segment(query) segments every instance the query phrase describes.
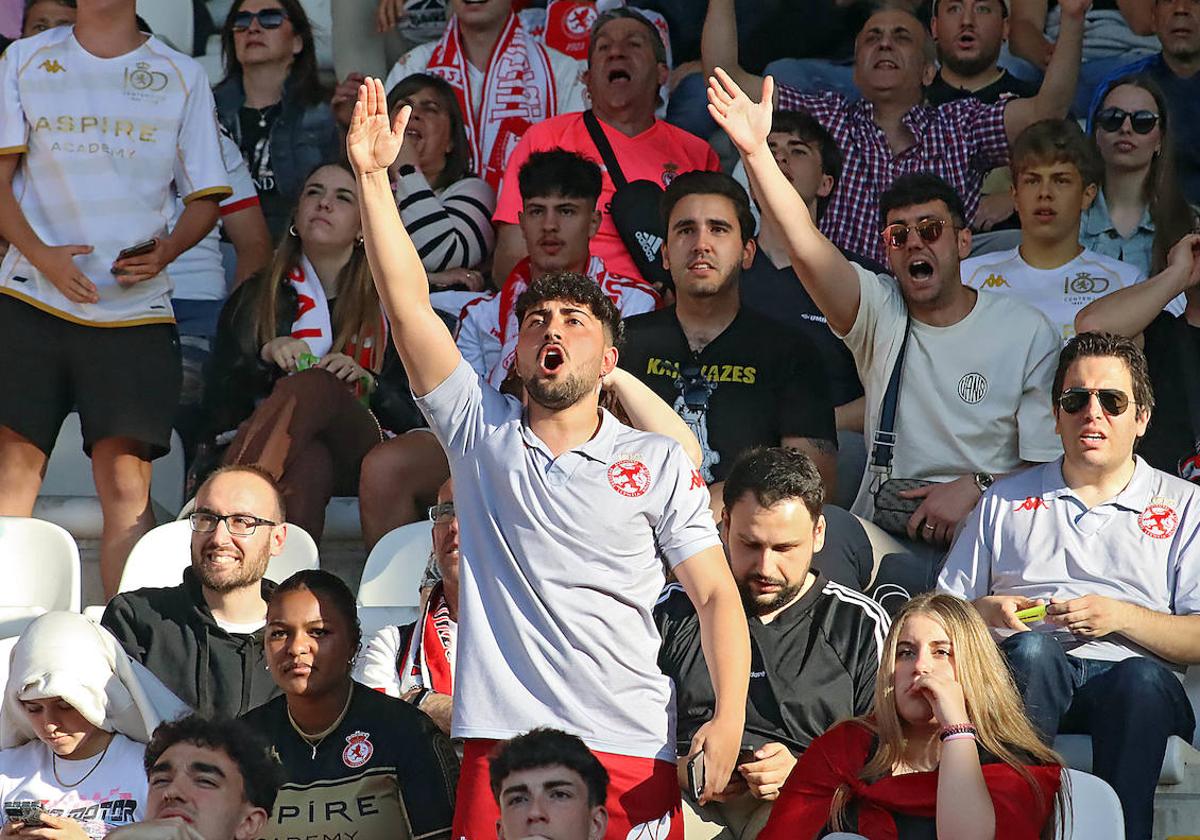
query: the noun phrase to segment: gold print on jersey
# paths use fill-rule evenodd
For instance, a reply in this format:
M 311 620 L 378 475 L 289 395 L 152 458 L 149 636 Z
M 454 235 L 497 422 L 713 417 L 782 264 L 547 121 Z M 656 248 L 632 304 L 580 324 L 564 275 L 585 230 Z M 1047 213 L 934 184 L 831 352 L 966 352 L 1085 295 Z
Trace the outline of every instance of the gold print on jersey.
M 729 364 L 703 365 L 701 369 L 702 377 L 711 382 L 729 382 L 745 384 L 755 384 L 757 376 L 757 366 L 748 366 Z M 650 375 L 678 378 L 678 363 L 674 361 L 652 357 L 647 360 L 646 372 Z
M 169 77 L 165 73 L 151 69 L 151 65 L 146 62 L 137 62 L 134 68 L 125 68 L 123 91 L 126 97 L 136 100 L 157 103 L 164 102 L 165 96 L 162 92 L 166 90 L 169 84 Z
M 56 59 L 46 59 L 37 67 L 51 74 L 55 74 L 65 72 L 66 68 Z

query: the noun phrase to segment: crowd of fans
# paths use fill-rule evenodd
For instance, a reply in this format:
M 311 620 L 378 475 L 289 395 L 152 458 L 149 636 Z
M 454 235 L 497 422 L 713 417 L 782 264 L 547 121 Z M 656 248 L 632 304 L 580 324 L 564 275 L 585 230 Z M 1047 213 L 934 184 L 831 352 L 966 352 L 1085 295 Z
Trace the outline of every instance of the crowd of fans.
M 1196 721 L 1181 675 L 1200 660 L 1200 548 L 1200 0 L 817 0 L 336 0 L 328 68 L 303 0 L 195 1 L 195 18 L 221 37 L 222 79 L 148 31 L 131 0 L 0 0 L 0 313 L 0 515 L 30 517 L 63 419 L 77 410 L 103 514 L 99 567 L 107 605 L 101 625 L 65 612 L 41 616 L 15 642 L 0 714 L 3 837 L 132 840 L 334 837 L 741 840 L 797 838 L 1046 838 L 1072 803 L 1055 735 L 1090 734 L 1094 772 L 1117 791 L 1130 840 L 1154 837 L 1154 789 L 1171 736 L 1191 741 Z M 434 540 L 415 622 L 362 638 L 352 588 L 325 570 L 264 578 L 294 527 L 321 541 L 330 497 L 357 495 L 366 550 L 395 528 L 428 519 Z M 178 431 L 189 467 L 191 563 L 177 587 L 117 592 L 126 555 L 153 524 L 149 469 Z M 880 560 L 870 541 L 882 529 L 900 549 Z

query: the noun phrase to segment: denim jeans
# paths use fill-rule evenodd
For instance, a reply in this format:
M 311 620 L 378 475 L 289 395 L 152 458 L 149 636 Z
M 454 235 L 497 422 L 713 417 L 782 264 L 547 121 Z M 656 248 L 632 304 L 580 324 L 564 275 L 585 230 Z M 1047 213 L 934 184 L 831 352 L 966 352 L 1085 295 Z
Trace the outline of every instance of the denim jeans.
M 1194 713 L 1179 678 L 1165 666 L 1145 657 L 1134 657 L 1118 662 L 1085 659 L 1067 655 L 1058 641 L 1046 633 L 1024 632 L 1013 635 L 1001 643 L 1031 721 L 1050 743 L 1058 733 L 1092 735 L 1093 773 L 1111 784 L 1123 805 L 1127 840 L 1149 840 L 1152 831 L 1154 793 L 1170 735 L 1177 735 L 1190 742 L 1195 724 Z

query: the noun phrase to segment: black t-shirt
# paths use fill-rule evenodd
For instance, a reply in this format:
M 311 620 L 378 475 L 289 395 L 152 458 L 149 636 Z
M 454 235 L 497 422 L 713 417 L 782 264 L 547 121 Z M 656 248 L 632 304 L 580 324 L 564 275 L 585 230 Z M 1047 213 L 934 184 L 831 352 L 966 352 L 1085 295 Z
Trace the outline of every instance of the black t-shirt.
M 270 134 L 281 110 L 281 102 L 261 109 L 242 106 L 239 112 L 240 149 L 256 188 L 266 218 L 288 218 L 292 209 L 278 188 L 271 151 Z
M 852 401 L 864 393 L 852 355 L 847 347 L 829 328 L 825 317 L 813 301 L 790 265 L 777 269 L 767 254 L 759 249 L 750 268 L 741 272 L 740 293 L 743 306 L 800 333 L 810 341 L 820 354 L 827 377 L 832 402 L 836 407 Z M 875 273 L 886 273 L 887 269 L 869 260 L 856 260 Z
M 1188 406 L 1187 389 L 1200 389 L 1200 381 L 1189 380 L 1180 355 L 1189 351 L 1195 361 L 1195 369 L 1200 371 L 1200 328 L 1189 325 L 1184 319 L 1163 311 L 1144 330 L 1144 346 L 1155 402 L 1147 432 L 1139 443 L 1137 451 L 1151 466 L 1177 476 L 1179 461 L 1195 454 L 1194 437 Z
M 742 307 L 729 326 L 698 354 L 693 353 L 672 307 L 625 319 L 626 341 L 619 360 L 622 367 L 639 378 L 677 411 L 697 436 L 704 455 L 701 472 L 707 484 L 723 480 L 740 453 L 757 445 L 778 446 L 784 437 L 801 437 L 825 440 L 836 446 L 836 428 L 823 359 L 809 341 L 799 334 Z
M 450 837 L 459 764 L 450 741 L 427 716 L 412 705 L 355 683 L 350 707 L 342 723 L 314 747 L 290 725 L 285 696 L 280 696 L 241 717 L 268 740 L 284 768 L 286 779 L 269 820 L 259 836 L 267 840 L 317 836 L 370 838 L 389 837 L 398 840 L 446 840 Z
M 797 754 L 839 720 L 868 712 L 872 704 L 877 670 L 889 624 L 886 612 L 866 595 L 831 581 L 819 573 L 809 590 L 768 625 L 749 617 L 752 656 L 743 744 L 756 749 L 769 742 L 779 742 Z M 655 618 L 662 637 L 658 665 L 676 686 L 677 742 L 688 742 L 699 728 L 712 717 L 716 699 L 701 645 L 699 620 L 690 599 L 679 584 L 670 585 L 655 608 Z
M 1037 95 L 1039 89 L 1037 84 L 1016 78 L 1005 69 L 996 81 L 976 91 L 972 91 L 952 86 L 944 80 L 939 70 L 934 80 L 926 89 L 926 98 L 929 105 L 939 106 L 950 102 L 972 97 L 988 104 L 994 104 L 1000 101 L 1001 97 L 1007 95 L 1022 97 L 1032 97 Z

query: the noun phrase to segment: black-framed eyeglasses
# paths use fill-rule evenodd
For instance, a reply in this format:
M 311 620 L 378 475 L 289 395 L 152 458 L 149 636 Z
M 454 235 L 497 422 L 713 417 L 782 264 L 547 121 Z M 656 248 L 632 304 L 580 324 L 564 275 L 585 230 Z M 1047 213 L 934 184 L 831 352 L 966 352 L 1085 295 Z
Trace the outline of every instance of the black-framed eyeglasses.
M 696 364 L 690 364 L 680 370 L 680 379 L 677 385 L 681 390 L 684 403 L 687 408 L 694 411 L 707 411 L 711 390 L 700 366 Z
M 1118 107 L 1108 107 L 1099 111 L 1096 116 L 1096 124 L 1103 130 L 1110 133 L 1118 132 L 1122 127 L 1126 119 L 1129 118 L 1132 129 L 1135 133 L 1143 135 L 1150 133 L 1158 123 L 1160 115 L 1148 110 L 1139 110 L 1135 112 L 1128 112 Z
M 940 238 L 947 225 L 951 225 L 954 230 L 960 229 L 947 220 L 939 218 L 927 218 L 910 225 L 899 223 L 894 223 L 885 227 L 880 233 L 886 247 L 893 249 L 900 249 L 906 245 L 910 231 L 915 231 L 925 243 L 932 244 Z
M 275 526 L 280 523 L 247 514 L 236 513 L 222 516 L 214 513 L 201 511 L 189 514 L 189 522 L 193 531 L 197 533 L 211 533 L 215 531 L 219 523 L 224 522 L 230 534 L 234 536 L 253 536 L 258 526 Z
M 453 501 L 443 502 L 429 507 L 427 512 L 429 520 L 436 524 L 445 524 L 454 519 L 456 515 Z
M 240 11 L 235 14 L 232 25 L 233 31 L 245 31 L 249 28 L 256 19 L 260 27 L 265 30 L 271 30 L 279 28 L 288 17 L 286 11 L 281 8 L 271 8 L 256 12 L 246 11 Z
M 1057 400 L 1062 410 L 1069 414 L 1075 414 L 1081 411 L 1090 404 L 1091 396 L 1096 395 L 1105 414 L 1111 416 L 1119 416 L 1127 410 L 1131 402 L 1129 395 L 1118 389 L 1101 389 L 1071 388 L 1062 392 Z

